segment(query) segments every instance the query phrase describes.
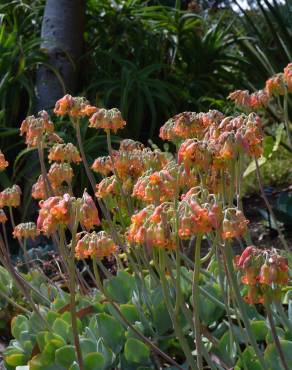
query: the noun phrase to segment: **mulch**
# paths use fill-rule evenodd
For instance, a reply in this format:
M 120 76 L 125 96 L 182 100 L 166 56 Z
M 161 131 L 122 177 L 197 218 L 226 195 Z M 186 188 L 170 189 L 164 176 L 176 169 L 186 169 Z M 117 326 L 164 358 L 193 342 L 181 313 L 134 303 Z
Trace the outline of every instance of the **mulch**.
M 249 221 L 249 229 L 251 238 L 254 245 L 259 247 L 266 248 L 272 248 L 283 249 L 283 246 L 279 238 L 278 233 L 273 227 L 269 227 L 269 223 L 262 215 L 261 210 L 267 211 L 267 208 L 263 199 L 259 194 L 252 194 L 254 195 L 247 196 L 243 199 L 243 203 L 244 213 L 246 217 Z M 292 251 L 292 225 L 289 227 L 281 227 L 283 233 L 286 241 L 288 245 Z M 276 196 L 276 190 L 275 193 L 270 195 L 268 198 L 271 205 L 275 204 Z

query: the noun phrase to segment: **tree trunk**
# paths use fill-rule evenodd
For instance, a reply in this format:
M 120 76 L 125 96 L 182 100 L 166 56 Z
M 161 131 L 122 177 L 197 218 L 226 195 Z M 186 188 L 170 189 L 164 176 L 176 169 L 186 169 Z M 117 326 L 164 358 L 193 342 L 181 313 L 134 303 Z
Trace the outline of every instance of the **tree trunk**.
M 36 111 L 43 109 L 49 109 L 53 107 L 56 101 L 66 93 L 75 93 L 78 81 L 78 60 L 81 55 L 82 50 L 83 30 L 83 23 L 85 7 L 85 0 L 47 0 L 46 2 L 42 24 L 41 36 L 43 40 L 41 46 L 48 55 L 50 64 L 59 74 L 63 82 L 63 87 L 59 77 L 52 70 L 42 65 L 38 70 L 36 78 L 36 94 L 37 98 L 36 105 Z

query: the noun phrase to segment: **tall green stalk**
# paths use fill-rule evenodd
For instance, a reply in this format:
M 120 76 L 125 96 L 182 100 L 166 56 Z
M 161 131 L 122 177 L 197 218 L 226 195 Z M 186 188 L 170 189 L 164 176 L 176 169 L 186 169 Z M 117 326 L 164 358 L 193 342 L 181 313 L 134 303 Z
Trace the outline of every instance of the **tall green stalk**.
M 158 269 L 160 277 L 162 289 L 169 315 L 170 315 L 174 328 L 176 334 L 179 340 L 179 342 L 186 357 L 188 364 L 192 370 L 199 370 L 195 362 L 187 341 L 178 321 L 178 316 L 176 316 L 172 305 L 170 296 L 168 283 L 165 277 L 165 267 L 166 269 L 165 260 L 165 252 L 163 249 L 159 249 L 158 254 L 158 261 L 156 261 L 156 266 Z
M 292 140 L 290 130 L 289 114 L 288 111 L 288 93 L 287 88 L 285 88 L 284 101 L 283 108 L 284 118 L 284 122 L 287 134 L 288 142 L 289 145 L 292 151 Z
M 76 298 L 75 299 L 76 291 L 76 283 L 75 260 L 76 235 L 78 224 L 77 213 L 76 216 L 75 221 L 72 233 L 71 248 L 69 255 L 63 257 L 69 257 L 68 264 L 69 281 L 70 299 L 70 304 L 71 322 L 75 348 L 77 357 L 78 363 L 80 370 L 84 369 L 82 354 L 80 344 L 78 330 L 77 321 Z M 64 227 L 60 226 L 60 242 L 61 250 L 65 250 L 63 249 L 66 248 L 65 241 L 65 232 Z M 78 210 L 75 211 L 78 213 Z
M 198 234 L 196 238 L 195 253 L 195 264 L 193 273 L 192 292 L 193 313 L 194 315 L 195 338 L 196 342 L 197 360 L 197 366 L 199 370 L 203 369 L 202 346 L 203 346 L 201 336 L 200 316 L 199 313 L 199 282 L 200 276 L 201 260 L 200 256 L 201 250 L 201 245 L 202 235 Z
M 267 313 L 268 320 L 270 325 L 271 331 L 275 344 L 276 349 L 279 355 L 280 360 L 285 370 L 289 370 L 290 369 L 288 365 L 283 351 L 279 339 L 276 329 L 275 322 L 274 323 L 273 313 L 270 307 L 270 303 L 268 302 L 266 302 L 265 306 Z

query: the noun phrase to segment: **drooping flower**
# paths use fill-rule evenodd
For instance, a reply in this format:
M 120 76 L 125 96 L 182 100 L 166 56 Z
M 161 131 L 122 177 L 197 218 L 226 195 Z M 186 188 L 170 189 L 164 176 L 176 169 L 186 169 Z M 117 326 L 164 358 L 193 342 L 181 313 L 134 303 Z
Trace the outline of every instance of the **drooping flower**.
M 101 224 L 100 222 L 97 209 L 92 199 L 86 191 L 85 191 L 82 198 L 76 198 L 65 193 L 63 196 L 54 196 L 39 202 L 40 207 L 38 220 L 37 221 L 37 229 L 41 231 L 46 235 L 50 235 L 56 231 L 59 226 L 69 226 L 73 227 L 74 224 L 79 223 L 89 231 L 93 226 Z
M 50 141 L 54 132 L 54 126 L 49 117 L 48 112 L 44 111 L 39 112 L 37 117 L 33 116 L 29 116 L 23 121 L 21 125 L 20 130 L 21 135 L 25 135 L 26 139 L 25 141 L 28 147 L 36 147 L 42 142 Z
M 18 207 L 20 204 L 21 189 L 20 188 L 18 185 L 14 185 L 10 188 L 7 188 L 1 192 L 0 193 L 0 208 L 2 208 L 6 206 L 11 207 Z
M 241 280 L 242 280 L 242 283 L 248 285 L 256 285 L 258 280 L 258 269 L 253 266 L 249 266 L 244 269 L 245 273 Z
M 151 174 L 140 177 L 134 186 L 132 195 L 137 198 L 145 202 L 150 203 L 160 203 L 164 202 L 173 198 L 175 194 L 178 187 L 178 182 L 176 178 L 167 169 L 163 169 L 163 170 L 155 172 Z
M 112 160 L 111 160 L 110 156 L 102 156 L 104 157 L 100 157 L 96 158 L 94 162 L 91 167 L 94 172 L 99 173 L 105 176 L 109 175 L 112 171 L 113 172 Z
M 238 267 L 243 268 L 245 266 L 249 259 L 252 254 L 253 254 L 255 246 L 248 246 L 243 252 L 238 260 L 237 265 Z
M 98 129 L 110 130 L 114 132 L 115 133 L 126 125 L 126 123 L 123 119 L 120 111 L 116 108 L 109 109 L 109 110 L 102 108 L 97 111 L 97 112 L 93 114 L 89 121 L 90 122 L 89 127 L 92 127 Z
M 196 187 L 199 183 L 199 177 L 195 170 L 196 169 L 190 170 L 187 174 L 187 172 L 183 166 L 179 166 L 177 167 L 178 175 L 178 182 L 180 190 L 184 192 L 185 191 L 191 188 Z
M 248 304 L 256 304 L 263 303 L 267 300 L 277 300 L 281 292 L 281 287 L 289 283 L 288 267 L 288 263 L 287 259 L 278 254 L 278 252 L 274 249 L 259 249 L 254 246 L 250 246 L 245 249 L 241 255 L 236 257 L 235 262 L 236 267 L 243 272 L 242 281 L 247 287 L 247 292 L 244 298 Z
M 188 139 L 182 143 L 179 149 L 178 154 L 178 164 L 183 164 L 187 173 L 193 168 L 200 170 L 206 170 L 211 162 L 212 158 L 212 154 L 209 149 L 207 143 L 202 141 L 198 141 L 197 139 Z
M 261 266 L 259 275 L 259 279 L 258 279 L 260 284 L 264 284 L 269 285 L 273 282 L 272 281 L 270 273 L 270 268 L 268 264 L 266 263 Z
M 146 167 L 143 161 L 143 151 L 137 149 L 132 151 L 124 151 L 120 150 L 114 153 L 112 158 L 113 166 L 120 179 L 125 180 L 129 177 L 136 179 L 146 171 Z
M 75 255 L 77 259 L 83 259 L 89 257 L 93 258 L 102 259 L 111 255 L 117 252 L 118 248 L 113 241 L 106 232 L 102 231 L 95 233 L 97 232 L 85 233 L 78 241 L 75 250 Z
M 280 73 L 273 76 L 266 81 L 266 84 L 265 89 L 269 97 L 284 95 L 285 91 L 285 85 L 284 74 L 282 73 Z
M 213 161 L 212 165 L 217 169 L 224 169 L 230 160 L 234 159 L 236 155 L 236 148 L 234 136 L 233 134 L 228 134 L 223 137 L 222 136 L 224 135 L 218 137 L 218 146 L 214 145 L 213 157 Z
M 142 150 L 144 149 L 144 145 L 141 143 L 137 141 L 135 141 L 131 139 L 125 139 L 121 141 L 120 144 L 119 150 L 125 152 L 130 152 L 136 150 Z
M 6 161 L 5 157 L 1 150 L 0 151 L 0 172 L 4 170 L 5 170 L 5 168 L 9 165 L 8 161 Z
M 6 224 L 7 218 L 7 217 L 3 209 L 0 209 L 0 223 L 4 224 L 5 222 Z
M 266 107 L 269 101 L 269 95 L 266 90 L 266 89 L 262 90 L 259 90 L 255 92 L 250 94 L 248 90 L 237 90 L 229 94 L 228 99 L 234 101 L 237 106 L 248 109 L 256 110 L 261 108 Z
M 143 225 L 153 211 L 154 207 L 151 205 L 147 207 L 138 212 L 131 217 L 131 225 L 128 230 L 126 235 L 127 239 L 130 243 L 135 243 L 142 244 L 144 240 L 145 228 Z
M 208 204 L 200 205 L 196 196 L 197 195 L 192 194 L 190 189 L 190 192 L 185 195 L 180 203 L 178 208 L 179 218 L 179 228 L 178 232 L 179 236 L 183 239 L 189 239 L 193 235 L 200 233 L 200 234 L 209 233 L 215 225 L 217 228 L 217 223 L 219 223 L 219 216 L 217 222 L 217 215 L 214 211 L 215 209 L 212 210 L 212 214 L 210 214 L 210 209 Z
M 259 117 L 251 112 L 246 118 L 243 125 L 238 129 L 235 135 L 236 140 L 243 150 L 249 154 L 249 155 L 257 157 L 257 158 L 261 156 L 263 151 L 263 133 L 261 121 Z
M 212 123 L 217 123 L 223 119 L 224 115 L 220 112 L 216 110 L 211 110 L 206 113 L 186 112 L 180 113 L 176 115 L 170 119 L 161 127 L 160 132 L 160 136 L 163 140 L 167 140 L 171 141 L 176 142 L 183 139 L 195 138 L 199 139 L 202 138 L 205 131 Z
M 69 163 L 63 162 L 59 163 L 53 163 L 50 168 L 48 173 L 48 177 L 49 181 L 54 189 L 57 189 L 64 182 L 68 183 L 66 184 L 71 184 L 73 177 L 73 170 Z
M 173 205 L 167 203 L 163 203 L 156 208 L 152 205 L 148 206 L 136 214 L 131 217 L 131 224 L 126 235 L 127 240 L 131 243 L 142 245 L 148 248 L 161 248 L 171 250 L 176 248 L 176 239 L 173 231 L 174 221 L 174 214 Z
M 228 239 L 237 238 L 243 236 L 247 231 L 247 225 L 249 222 L 245 217 L 243 213 L 239 210 L 234 208 L 228 210 L 223 221 L 223 226 L 222 235 L 223 239 Z
M 68 115 L 73 118 L 77 118 L 81 117 L 90 116 L 98 110 L 96 107 L 90 105 L 88 101 L 83 97 L 72 97 L 71 95 L 67 94 L 62 98 L 57 101 L 55 105 L 54 112 L 56 115 L 61 116 Z
M 100 183 L 96 185 L 96 190 L 95 196 L 98 198 L 102 198 L 106 197 L 110 195 L 115 195 L 119 194 L 119 188 L 117 180 L 115 176 L 113 174 L 113 176 L 103 179 Z
M 265 88 L 264 90 L 259 90 L 255 92 L 250 95 L 250 105 L 251 109 L 256 110 L 263 108 L 267 106 L 269 102 L 269 96 Z
M 67 162 L 72 163 L 70 162 L 77 163 L 81 162 L 81 158 L 78 149 L 71 143 L 67 143 L 69 144 L 56 144 L 52 147 L 50 149 L 48 157 L 49 161 Z
M 226 98 L 235 102 L 237 105 L 242 106 L 249 106 L 250 100 L 250 95 L 248 90 L 237 90 L 233 92 L 229 94 L 230 95 Z
M 34 199 L 38 199 L 42 200 L 46 198 L 46 189 L 44 180 L 42 175 L 41 174 L 38 178 L 37 182 L 32 186 L 32 196 Z
M 64 197 L 58 196 L 50 197 L 45 200 L 41 200 L 39 203 L 40 208 L 37 223 L 37 229 L 44 233 L 46 235 L 50 235 L 57 230 L 58 226 L 61 225 L 66 226 L 73 222 L 71 213 L 72 209 L 72 200 L 68 193 L 63 196 Z
M 22 223 L 17 225 L 14 229 L 13 234 L 14 238 L 25 239 L 32 238 L 30 239 L 35 239 L 39 234 L 39 230 L 37 230 L 36 224 L 33 222 L 28 222 L 26 223 Z
M 91 196 L 85 191 L 84 191 L 82 199 L 81 208 L 81 224 L 88 230 L 92 229 L 94 225 L 95 226 L 100 225 L 100 221 L 97 208 Z
M 292 92 L 292 63 L 289 63 L 284 69 L 284 78 L 287 88 L 290 93 Z

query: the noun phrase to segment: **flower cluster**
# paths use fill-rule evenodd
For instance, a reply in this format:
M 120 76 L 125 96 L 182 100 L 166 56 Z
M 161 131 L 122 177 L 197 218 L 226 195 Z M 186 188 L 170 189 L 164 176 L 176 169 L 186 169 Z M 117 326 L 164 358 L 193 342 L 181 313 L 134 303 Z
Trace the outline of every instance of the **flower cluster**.
M 139 178 L 135 185 L 133 189 L 133 196 L 147 203 L 151 203 L 158 204 L 172 199 L 176 193 L 178 186 L 177 182 L 178 182 L 177 178 L 167 169 L 162 169 L 164 170 L 154 172 L 149 175 L 146 175 Z
M 145 183 L 139 179 L 134 188 L 134 195 L 151 204 L 136 214 L 132 216 L 130 228 L 127 233 L 127 239 L 132 243 L 136 243 L 146 245 L 163 247 L 167 249 L 175 248 L 175 236 L 173 232 L 176 216 L 178 219 L 178 236 L 182 239 L 188 239 L 197 234 L 205 234 L 217 229 L 223 239 L 229 239 L 236 238 L 246 235 L 248 221 L 240 210 L 236 208 L 229 208 L 223 211 L 221 206 L 212 194 L 208 195 L 199 187 L 190 188 L 187 193 L 181 196 L 181 201 L 178 203 L 176 212 L 174 212 L 174 203 L 161 200 L 165 198 L 171 199 L 176 191 L 176 187 L 181 184 L 168 174 L 165 178 L 161 177 L 166 173 L 163 170 L 158 173 L 154 172 L 154 183 L 158 188 L 151 187 L 151 175 L 146 177 Z M 160 191 L 159 186 L 163 189 Z
M 70 117 L 75 118 L 90 116 L 98 110 L 96 107 L 90 105 L 88 101 L 83 97 L 72 97 L 72 96 L 68 94 L 56 102 L 54 110 L 54 113 L 59 116 L 69 115 Z
M 92 116 L 89 121 L 90 122 L 89 127 L 92 127 L 98 129 L 110 130 L 114 132 L 115 133 L 126 125 L 126 123 L 123 119 L 120 111 L 116 108 L 109 109 L 109 110 L 102 108 L 103 109 L 98 109 Z
M 32 186 L 32 193 L 31 193 L 33 198 L 41 200 L 46 198 L 47 196 L 46 187 L 44 179 L 42 175 L 41 174 L 38 178 L 37 182 Z M 61 195 L 60 189 L 54 189 L 55 196 L 56 195 Z
M 212 153 L 210 149 L 209 151 L 208 142 L 200 141 L 196 139 L 188 139 L 182 143 L 179 149 L 178 154 L 178 164 L 184 163 L 183 164 L 187 172 L 189 172 L 191 168 L 195 167 L 199 170 L 204 170 L 206 171 L 209 167 L 211 163 L 212 157 Z
M 67 194 L 60 196 L 55 196 L 39 202 L 40 207 L 39 216 L 37 222 L 37 228 L 46 235 L 50 235 L 56 231 L 59 225 L 68 226 L 73 226 L 74 222 L 78 222 L 88 230 L 94 226 L 99 225 L 100 221 L 98 216 L 98 212 L 93 200 L 85 191 L 83 197 L 77 199 Z
M 58 196 L 53 197 L 49 197 L 49 198 L 45 200 L 41 200 L 39 203 L 40 208 L 37 222 L 37 226 L 38 230 L 42 231 L 46 235 L 50 235 L 56 231 L 59 225 L 69 225 L 72 221 L 71 212 L 71 199 L 69 195 L 70 194 L 66 194 L 62 197 Z
M 155 170 L 159 170 L 169 162 L 165 154 L 159 150 L 152 150 L 148 148 L 144 148 L 143 144 L 130 140 L 123 140 L 118 151 L 112 151 L 112 157 L 109 156 L 99 157 L 93 162 L 92 168 L 95 172 L 100 173 L 105 176 L 109 175 L 114 169 L 120 179 L 124 180 L 129 177 L 136 179 L 150 169 Z
M 113 151 L 112 156 L 99 157 L 93 162 L 92 168 L 95 172 L 100 173 L 105 176 L 109 175 L 111 173 L 116 172 L 120 179 L 126 179 L 129 177 L 136 178 L 140 176 L 145 170 L 145 166 L 143 165 L 142 154 L 140 150 L 128 151 Z
M 279 73 L 274 75 L 266 81 L 264 89 L 251 93 L 247 90 L 238 90 L 233 92 L 229 94 L 228 99 L 234 101 L 237 106 L 250 110 L 255 110 L 266 107 L 272 98 L 275 97 L 284 95 L 287 91 L 292 93 L 292 63 L 289 63 L 284 69 L 283 73 Z
M 68 184 L 71 184 L 73 177 L 73 172 L 72 168 L 69 163 L 53 163 L 50 168 L 48 174 L 48 178 L 51 185 L 54 190 L 59 188 L 64 182 Z
M 270 299 L 271 297 L 276 298 L 280 291 L 280 287 L 287 284 L 289 282 L 288 267 L 288 263 L 287 259 L 279 255 L 276 250 L 259 249 L 254 246 L 248 246 L 240 256 L 236 256 L 235 261 L 236 267 L 243 272 L 242 283 L 246 285 L 248 289 L 244 299 L 250 304 L 264 303 L 266 299 Z M 271 290 L 274 294 L 271 295 Z
M 108 257 L 116 252 L 118 248 L 113 241 L 106 232 L 102 231 L 97 233 L 95 231 L 90 233 L 84 233 L 86 234 L 80 233 L 78 236 L 78 241 L 75 250 L 75 255 L 77 259 L 84 259 L 88 257 L 100 259 L 103 259 L 104 257 Z
M 205 113 L 185 112 L 178 114 L 169 120 L 161 127 L 160 132 L 160 137 L 165 140 L 176 142 L 181 139 L 196 138 L 201 138 L 206 130 L 211 124 L 215 124 L 221 121 L 225 117 L 222 113 L 216 110 L 210 110 L 209 112 Z
M 260 118 L 256 115 L 252 113 L 247 116 L 243 115 L 235 117 L 226 117 L 218 124 L 214 125 L 210 125 L 202 140 L 195 138 L 185 140 L 180 146 L 178 152 L 178 163 L 183 165 L 187 173 L 192 169 L 196 169 L 198 172 L 207 174 L 207 178 L 210 184 L 209 190 L 213 191 L 217 188 L 216 183 L 216 178 L 221 177 L 221 169 L 228 171 L 230 164 L 230 160 L 235 159 L 240 149 L 251 156 L 259 157 L 262 153 L 262 145 L 263 135 Z
M 165 202 L 157 206 L 152 204 L 143 209 L 131 217 L 131 224 L 127 233 L 127 240 L 131 243 L 136 243 L 141 245 L 157 247 L 169 249 L 174 249 L 176 246 L 175 226 L 178 221 L 178 236 L 182 239 L 189 239 L 192 235 L 208 233 L 214 230 L 222 228 L 223 215 L 221 207 L 217 203 L 214 198 L 210 197 L 208 201 L 203 204 L 199 198 L 200 189 L 196 188 L 191 188 L 187 193 L 182 196 L 182 200 L 178 204 L 176 210 L 174 202 Z
M 195 168 L 187 171 L 186 170 L 183 166 L 176 166 L 177 172 L 178 170 L 178 175 L 176 175 L 178 178 L 178 184 L 180 192 L 185 192 L 192 188 L 193 188 L 199 185 L 199 176 Z
M 153 203 L 155 204 L 164 202 L 168 200 L 172 200 L 174 196 L 179 195 L 181 191 L 198 185 L 198 178 L 193 170 L 187 172 L 183 166 L 177 165 L 175 161 L 169 161 L 161 170 L 157 171 L 150 170 L 138 178 L 133 188 L 132 196 L 133 196 L 147 203 Z
M 33 222 L 28 222 L 26 223 L 22 223 L 18 225 L 14 228 L 13 234 L 14 238 L 22 239 L 29 239 L 27 238 L 35 239 L 39 234 L 40 233 L 36 226 L 37 225 Z
M 131 217 L 131 224 L 127 232 L 126 237 L 129 242 L 137 244 L 144 245 L 149 248 L 156 247 L 171 250 L 176 248 L 176 238 L 173 231 L 174 227 L 174 208 L 172 203 L 163 203 L 157 207 L 150 205 Z
M 238 209 L 232 208 L 225 210 L 225 216 L 223 221 L 222 236 L 223 239 L 228 239 L 237 238 L 242 236 L 246 234 L 247 230 L 247 226 L 249 222 L 245 217 L 243 213 Z
M 48 113 L 46 111 L 42 111 L 38 113 L 38 117 L 32 116 L 27 117 L 21 124 L 20 131 L 21 135 L 25 135 L 26 139 L 25 141 L 28 147 L 36 147 L 42 142 L 62 142 L 62 139 L 58 135 L 54 133 L 54 126 L 49 117 Z
M 144 148 L 142 144 L 138 142 L 130 141 L 121 141 L 120 149 L 116 151 L 113 151 L 112 156 L 98 157 L 93 163 L 92 168 L 94 171 L 106 176 L 114 172 L 115 174 L 102 180 L 97 186 L 96 197 L 103 198 L 109 195 L 118 195 L 120 189 L 119 188 L 116 174 L 122 182 L 122 186 L 125 194 L 130 195 L 133 190 L 133 186 L 137 179 L 145 174 L 146 171 L 150 172 L 160 170 L 168 163 L 168 160 L 164 153 L 158 150 L 151 150 L 148 148 Z
M 182 200 L 178 206 L 179 224 L 179 228 L 178 233 L 181 239 L 189 239 L 193 235 L 198 234 L 209 233 L 213 229 L 217 229 L 221 226 L 222 220 L 222 211 L 220 207 L 216 202 L 212 201 L 205 203 L 201 204 L 199 200 L 197 188 L 191 188 L 186 194 L 182 196 Z
M 251 93 L 247 90 L 237 90 L 228 95 L 228 99 L 234 101 L 236 105 L 243 107 L 247 107 L 251 109 L 257 110 L 261 108 L 263 108 L 267 106 L 269 101 L 269 93 L 265 90 L 260 90 L 253 93 Z
M 78 149 L 71 143 L 67 143 L 69 144 L 56 144 L 52 147 L 51 147 L 49 152 L 48 159 L 51 161 L 64 162 L 73 163 L 77 163 L 81 162 L 81 158 Z
M 94 172 L 99 173 L 104 176 L 108 176 L 109 174 L 113 172 L 112 160 L 111 160 L 110 156 L 103 156 L 95 159 L 91 167 Z
M 227 117 L 223 120 L 218 127 L 211 127 L 209 131 L 206 134 L 204 139 L 209 143 L 214 152 L 215 159 L 220 162 L 223 159 L 227 161 L 235 156 L 235 153 L 240 149 L 249 155 L 259 157 L 262 152 L 262 148 L 263 134 L 261 121 L 259 116 L 251 112 L 249 115 L 240 115 L 236 117 Z
M 291 94 L 292 90 L 292 63 L 289 63 L 284 69 L 284 77 L 287 87 L 288 90 Z
M 68 185 L 70 188 L 74 174 L 70 163 L 73 162 L 77 163 L 81 161 L 79 153 L 76 147 L 73 144 L 69 143 L 67 144 L 57 144 L 53 146 L 50 150 L 48 157 L 51 161 L 56 161 L 51 166 L 47 175 L 47 181 L 54 195 L 61 195 L 68 192 Z M 35 199 L 45 199 L 47 196 L 46 182 L 43 177 L 43 175 L 40 175 L 36 183 L 32 187 L 32 197 Z
M 96 189 L 95 196 L 98 198 L 104 198 L 110 195 L 116 195 L 116 197 L 119 193 L 119 188 L 117 180 L 115 176 L 113 175 L 114 176 L 104 178 L 100 183 L 96 185 Z
M 2 208 L 6 206 L 11 207 L 18 207 L 20 204 L 21 189 L 20 188 L 18 185 L 14 185 L 10 188 L 7 188 L 1 192 L 0 193 L 0 208 Z
M 280 73 L 273 76 L 266 81 L 265 88 L 267 94 L 269 98 L 275 97 L 277 96 L 284 95 L 286 89 L 284 75 L 283 73 Z
M 1 151 L 0 149 L 0 172 L 4 170 L 5 170 L 5 169 L 9 164 L 6 160 L 4 155 Z
M 120 142 L 120 145 L 119 149 L 120 151 L 131 152 L 135 150 L 142 150 L 144 149 L 144 145 L 138 141 L 137 141 L 130 139 L 125 139 Z
M 231 175 L 231 164 L 238 160 L 239 152 L 244 152 L 251 156 L 259 157 L 262 153 L 263 133 L 259 117 L 253 113 L 234 117 L 226 117 L 216 109 L 205 113 L 185 112 L 178 114 L 167 121 L 160 131 L 161 139 L 173 141 L 178 147 L 177 162 L 172 154 L 146 148 L 141 143 L 131 140 L 121 140 L 119 150 L 113 150 L 108 156 L 96 158 L 92 166 L 93 170 L 105 176 L 97 186 L 95 196 L 99 198 L 108 198 L 110 207 L 123 206 L 124 200 L 121 193 L 121 185 L 124 195 L 133 197 L 147 204 L 146 208 L 133 215 L 126 236 L 128 242 L 153 247 L 163 248 L 171 250 L 177 248 L 177 238 L 188 239 L 195 235 L 217 232 L 223 240 L 241 237 L 246 233 L 248 222 L 241 211 L 236 208 L 223 209 L 217 194 L 223 191 L 230 191 L 229 183 L 236 180 Z M 55 195 L 46 199 L 45 179 L 41 175 L 32 190 L 33 197 L 41 200 L 37 229 L 50 236 L 61 225 L 71 228 L 77 222 L 88 231 L 100 223 L 97 209 L 92 198 L 85 192 L 82 198 L 75 198 L 64 192 L 63 186 L 71 185 L 73 173 L 70 163 L 79 163 L 81 159 L 78 150 L 73 144 L 57 143 L 50 148 L 48 157 L 49 161 L 54 161 L 48 172 L 48 181 Z M 99 109 L 90 105 L 85 98 L 75 98 L 67 94 L 57 102 L 54 110 L 57 115 L 69 115 L 72 119 L 89 115 L 89 127 L 115 132 L 126 125 L 118 109 Z M 106 233 L 87 233 L 81 235 L 76 248 L 76 258 L 85 258 L 91 256 L 101 258 L 110 254 L 117 248 Z M 35 145 L 47 135 L 53 133 L 54 129 L 46 113 L 41 112 L 38 118 L 30 117 L 22 124 L 21 132 L 26 133 L 29 146 Z M 247 91 L 233 93 L 231 99 L 255 108 L 266 105 L 271 94 L 275 94 L 278 76 L 268 83 L 265 89 L 250 95 Z M 287 66 L 282 77 L 286 81 L 291 81 L 291 68 Z M 0 194 L 0 207 L 7 204 L 2 199 Z M 113 196 L 117 202 L 111 202 Z

